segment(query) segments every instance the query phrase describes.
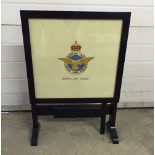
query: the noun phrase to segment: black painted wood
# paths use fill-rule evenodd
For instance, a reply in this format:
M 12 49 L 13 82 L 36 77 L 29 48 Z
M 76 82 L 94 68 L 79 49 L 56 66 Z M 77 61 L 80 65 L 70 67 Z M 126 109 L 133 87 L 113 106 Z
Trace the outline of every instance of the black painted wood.
M 106 122 L 108 123 L 106 124 L 109 132 L 110 134 L 111 139 L 113 144 L 119 144 L 119 138 L 117 132 L 116 127 L 111 125 L 110 122 Z
M 38 142 L 39 131 L 40 129 L 40 125 L 38 122 L 37 126 L 32 128 L 32 133 L 31 142 L 31 146 L 37 146 Z

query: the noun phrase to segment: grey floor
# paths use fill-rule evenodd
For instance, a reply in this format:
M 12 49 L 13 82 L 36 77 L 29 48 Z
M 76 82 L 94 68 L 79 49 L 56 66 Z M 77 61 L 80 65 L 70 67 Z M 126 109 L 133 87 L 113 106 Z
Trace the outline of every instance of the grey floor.
M 31 129 L 31 114 L 28 112 L 23 113 L 21 112 L 16 112 L 6 114 L 2 114 L 2 155 L 153 155 L 153 109 L 135 109 L 129 110 L 118 110 L 117 117 L 117 124 L 118 132 L 120 140 L 120 144 L 117 145 L 113 145 L 110 140 L 109 135 L 107 132 L 102 137 L 99 133 L 99 128 L 100 120 L 97 118 L 59 119 L 55 119 L 51 117 L 40 117 L 41 128 L 39 138 L 39 142 L 37 147 L 31 147 L 29 141 L 30 143 Z

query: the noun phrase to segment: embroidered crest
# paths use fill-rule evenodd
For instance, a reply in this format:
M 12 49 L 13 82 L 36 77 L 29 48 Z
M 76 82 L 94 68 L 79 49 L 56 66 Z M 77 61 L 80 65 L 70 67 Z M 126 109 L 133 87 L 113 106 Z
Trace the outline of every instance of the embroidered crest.
M 83 53 L 79 52 L 81 51 L 81 45 L 76 42 L 78 41 L 75 41 L 75 43 L 71 45 L 71 50 L 72 52 L 67 55 L 66 58 L 57 58 L 65 63 L 64 64 L 64 65 L 67 71 L 73 74 L 79 74 L 85 71 L 88 66 L 88 62 L 92 60 L 95 57 L 86 57 Z

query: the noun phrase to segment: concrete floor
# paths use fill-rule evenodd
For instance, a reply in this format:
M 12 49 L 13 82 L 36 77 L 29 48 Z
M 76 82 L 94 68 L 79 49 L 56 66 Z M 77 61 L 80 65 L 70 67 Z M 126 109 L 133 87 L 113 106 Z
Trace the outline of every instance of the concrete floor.
M 125 110 L 118 110 L 117 117 L 117 129 L 119 136 L 120 140 L 120 144 L 113 145 L 110 140 L 109 136 L 107 132 L 103 136 L 99 134 L 99 125 L 100 123 L 98 118 L 62 119 L 55 118 L 45 116 L 40 118 L 41 128 L 39 138 L 38 147 L 30 147 L 31 127 L 31 113 L 27 112 L 24 113 L 20 112 L 14 112 L 6 114 L 2 114 L 2 155 L 153 155 L 153 109 L 133 109 Z

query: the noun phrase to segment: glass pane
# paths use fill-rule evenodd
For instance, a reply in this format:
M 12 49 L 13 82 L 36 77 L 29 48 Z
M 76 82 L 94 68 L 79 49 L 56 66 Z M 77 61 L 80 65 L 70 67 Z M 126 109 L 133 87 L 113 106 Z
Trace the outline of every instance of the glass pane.
M 29 24 L 30 36 L 32 55 L 34 76 L 35 90 L 36 98 L 100 98 L 113 97 L 114 95 L 116 73 L 118 58 L 121 34 L 122 26 L 122 20 L 72 20 L 50 19 L 29 19 Z

